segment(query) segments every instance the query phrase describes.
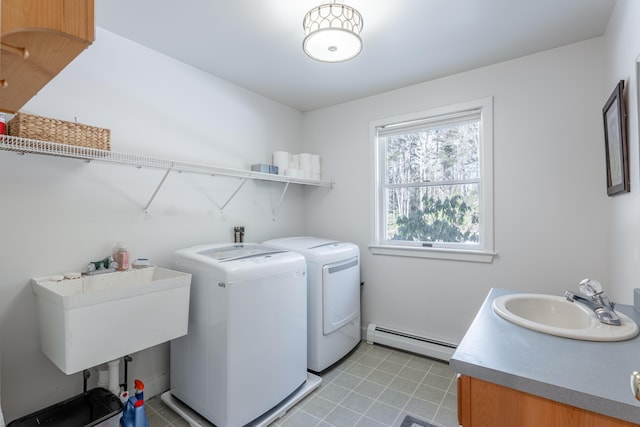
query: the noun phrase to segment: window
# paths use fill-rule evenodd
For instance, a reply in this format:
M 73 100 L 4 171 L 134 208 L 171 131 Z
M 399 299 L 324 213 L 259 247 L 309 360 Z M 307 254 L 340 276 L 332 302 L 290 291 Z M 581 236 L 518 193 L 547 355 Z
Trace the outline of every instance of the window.
M 480 261 L 491 262 L 493 255 L 492 120 L 492 98 L 480 100 L 371 123 L 375 149 L 373 241 L 371 247 L 372 253 Z

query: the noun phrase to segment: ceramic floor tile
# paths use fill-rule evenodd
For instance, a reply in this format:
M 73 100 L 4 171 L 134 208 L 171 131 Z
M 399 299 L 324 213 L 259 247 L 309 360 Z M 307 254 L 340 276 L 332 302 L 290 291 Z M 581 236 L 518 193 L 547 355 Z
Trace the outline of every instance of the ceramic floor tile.
M 421 384 L 417 389 L 413 395 L 422 399 L 433 403 L 440 404 L 443 400 L 446 394 L 446 391 L 440 388 L 433 387 Z
M 402 409 L 410 399 L 411 395 L 389 388 L 387 388 L 378 398 L 377 400 L 400 409 Z
M 353 427 L 361 417 L 361 414 L 344 407 L 339 406 L 334 409 L 325 417 L 324 421 L 336 427 Z
M 365 414 L 367 416 L 387 425 L 391 425 L 397 417 L 401 411 L 397 408 L 379 401 L 376 401 L 372 406 Z
M 395 375 L 376 369 L 369 374 L 366 378 L 367 380 L 386 386 L 392 382 L 395 376 Z
M 414 397 L 412 397 L 407 404 L 404 409 L 406 411 L 416 415 L 417 417 L 428 421 L 432 420 L 436 413 L 439 407 L 437 404 L 430 402 Z
M 418 382 L 400 377 L 395 377 L 392 381 L 388 386 L 389 388 L 403 392 L 409 394 L 413 394 L 419 386 L 419 382 Z
M 440 375 L 441 376 L 449 378 L 455 378 L 456 374 L 452 371 L 451 370 L 448 364 L 436 363 L 435 362 L 429 371 L 430 374 Z
M 433 417 L 433 422 L 439 425 L 447 427 L 458 427 L 458 415 L 456 410 L 452 410 L 447 408 L 440 407 L 437 412 L 434 418 Z
M 410 360 L 412 357 L 411 355 L 407 353 L 397 352 L 391 352 L 386 358 L 387 361 L 389 361 L 403 365 L 407 364 Z
M 443 390 L 448 390 L 450 385 L 453 380 L 452 378 L 448 378 L 428 373 L 422 380 L 422 384 L 427 384 L 430 386 L 439 388 Z
M 385 386 L 369 381 L 365 379 L 365 380 L 360 383 L 354 390 L 359 393 L 371 398 L 375 399 L 385 390 Z
M 379 345 L 370 345 L 363 342 L 343 361 L 320 374 L 323 380 L 320 387 L 287 412 L 284 416 L 272 423 L 271 427 L 399 427 L 405 415 L 410 415 L 443 427 L 457 427 L 457 385 L 455 373 L 450 370 L 448 364 Z M 189 425 L 161 401 L 158 396 L 147 401 L 150 427 L 185 427 Z
M 337 368 L 333 368 L 321 374 L 321 378 L 323 379 L 323 383 L 331 382 L 332 381 L 344 371 L 342 370 Z M 321 382 L 321 388 L 323 384 Z
M 396 375 L 403 369 L 405 365 L 400 363 L 398 363 L 388 360 L 383 360 L 377 367 L 377 369 L 391 374 Z
M 416 381 L 420 381 L 427 375 L 425 371 L 418 369 L 406 366 L 398 373 L 400 377 L 413 380 Z
M 338 385 L 342 386 L 346 388 L 351 389 L 355 388 L 363 379 L 350 374 L 343 373 L 337 377 L 333 382 Z
M 350 392 L 350 390 L 341 386 L 334 384 L 328 384 L 315 394 L 337 404 L 345 398 Z M 374 398 L 378 395 L 370 397 Z
M 433 361 L 433 360 L 422 357 L 413 356 L 407 363 L 407 366 L 418 369 L 428 372 L 436 362 Z
M 456 393 L 448 392 L 445 396 L 441 404 L 444 407 L 452 410 L 457 411 L 457 408 L 458 402 Z
M 385 358 L 395 350 L 390 349 L 386 347 L 376 345 L 372 345 L 371 349 L 367 352 L 367 354 L 378 357 L 383 358 Z M 366 345 L 370 345 L 368 344 L 363 344 Z
M 336 403 L 319 396 L 313 396 L 307 403 L 303 405 L 300 409 L 320 419 L 322 419 L 338 405 Z
M 363 395 L 356 392 L 351 392 L 339 405 L 352 410 L 358 413 L 363 414 L 368 410 L 375 400 Z
M 371 418 L 365 416 L 360 419 L 354 427 L 388 427 L 388 424 L 385 424 Z
M 288 418 L 281 423 L 282 427 L 314 427 L 318 425 L 321 420 L 303 411 L 296 411 Z
M 367 354 L 362 354 L 362 356 L 357 359 L 356 362 L 369 367 L 374 368 L 380 364 L 383 360 L 384 359 Z
M 352 364 L 349 368 L 347 368 L 344 372 L 360 378 L 364 378 L 370 373 L 371 369 L 372 368 L 357 362 Z

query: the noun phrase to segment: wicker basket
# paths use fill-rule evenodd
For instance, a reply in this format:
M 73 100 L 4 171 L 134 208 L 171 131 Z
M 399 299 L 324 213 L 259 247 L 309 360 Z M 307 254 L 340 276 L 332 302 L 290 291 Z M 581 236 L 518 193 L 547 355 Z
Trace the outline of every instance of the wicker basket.
M 31 115 L 18 112 L 8 123 L 8 135 L 44 141 L 60 143 L 89 148 L 110 151 L 110 129 L 101 128 L 44 117 Z

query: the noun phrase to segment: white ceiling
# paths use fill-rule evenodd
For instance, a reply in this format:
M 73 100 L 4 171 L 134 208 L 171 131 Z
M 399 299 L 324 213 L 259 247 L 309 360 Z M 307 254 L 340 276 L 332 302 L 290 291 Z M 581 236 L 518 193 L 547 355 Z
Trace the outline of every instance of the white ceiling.
M 96 2 L 96 21 L 98 26 L 194 66 L 211 74 L 299 110 L 308 111 L 360 98 L 603 35 L 616 0 L 344 0 L 362 14 L 364 22 L 362 35 L 364 46 L 359 57 L 344 63 L 321 63 L 308 58 L 302 50 L 302 21 L 306 12 L 327 0 L 102 0 Z

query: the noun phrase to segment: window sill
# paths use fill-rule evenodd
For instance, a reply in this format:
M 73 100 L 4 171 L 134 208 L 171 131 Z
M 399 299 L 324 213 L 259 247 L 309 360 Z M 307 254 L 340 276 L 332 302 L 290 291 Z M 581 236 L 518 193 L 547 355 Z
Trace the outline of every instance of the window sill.
M 494 252 L 456 249 L 432 248 L 381 245 L 369 245 L 370 252 L 374 255 L 381 255 L 409 257 L 448 260 L 474 262 L 487 263 L 491 263 L 498 254 Z

